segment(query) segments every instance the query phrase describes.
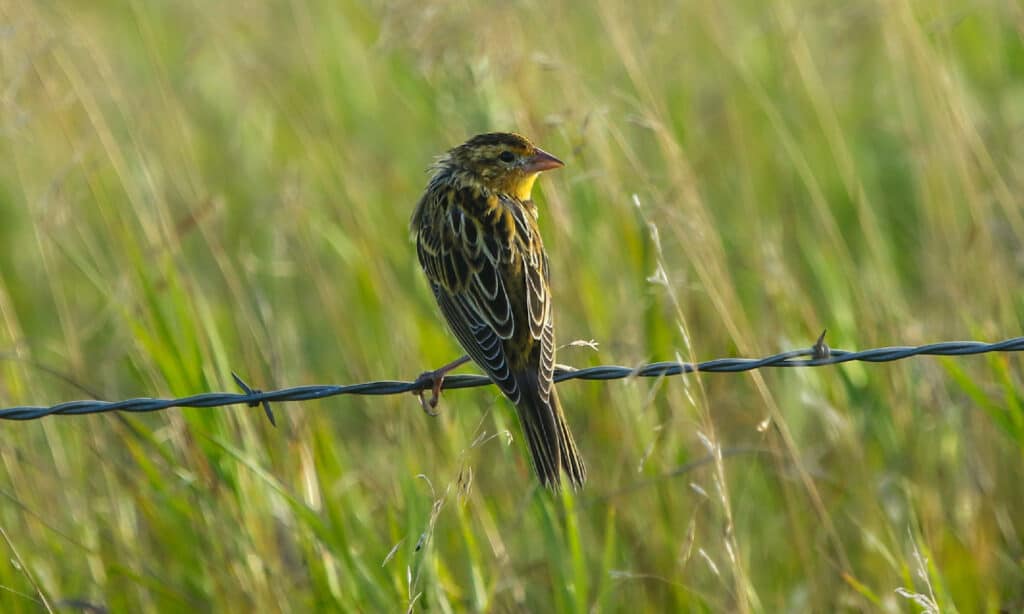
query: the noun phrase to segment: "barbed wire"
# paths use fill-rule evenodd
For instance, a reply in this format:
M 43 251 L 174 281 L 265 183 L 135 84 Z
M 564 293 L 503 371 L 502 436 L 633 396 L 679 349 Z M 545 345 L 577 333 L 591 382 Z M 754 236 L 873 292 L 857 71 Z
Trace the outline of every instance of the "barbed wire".
M 637 377 L 664 377 L 700 372 L 734 373 L 764 368 L 818 367 L 856 361 L 875 363 L 895 361 L 921 355 L 942 356 L 960 356 L 996 352 L 1024 352 L 1024 336 L 993 343 L 970 341 L 954 341 L 915 346 L 884 347 L 859 351 L 831 349 L 825 344 L 823 334 L 811 348 L 789 351 L 758 359 L 744 358 L 725 358 L 696 363 L 669 361 L 652 363 L 633 368 L 614 365 L 597 366 L 578 370 L 564 367 L 556 368 L 555 383 L 570 380 L 610 380 Z M 273 424 L 274 420 L 270 402 L 305 401 L 349 394 L 368 395 L 388 395 L 422 392 L 431 388 L 431 380 L 422 377 L 414 381 L 387 380 L 344 385 L 309 385 L 270 391 L 253 390 L 236 375 L 231 373 L 244 393 L 214 392 L 173 399 L 136 398 L 119 401 L 82 400 L 62 403 L 48 407 L 22 406 L 0 409 L 0 420 L 32 420 L 53 415 L 81 415 L 115 411 L 139 413 L 158 411 L 176 407 L 209 408 L 243 404 L 252 407 L 262 406 Z M 441 389 L 448 390 L 485 386 L 492 383 L 488 377 L 481 375 L 450 375 L 444 378 Z

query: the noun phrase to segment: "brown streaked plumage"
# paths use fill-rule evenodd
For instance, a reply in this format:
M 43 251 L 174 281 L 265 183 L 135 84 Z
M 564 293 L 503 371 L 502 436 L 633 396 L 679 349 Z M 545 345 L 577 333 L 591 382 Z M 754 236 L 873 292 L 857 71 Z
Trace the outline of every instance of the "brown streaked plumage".
M 529 196 L 538 173 L 563 166 L 563 162 L 512 132 L 480 134 L 443 155 L 434 166 L 432 177 L 412 216 L 411 229 L 416 236 L 418 256 L 442 312 L 462 347 L 516 406 L 538 476 L 544 485 L 557 490 L 562 469 L 573 487 L 582 487 L 587 473 L 568 426 L 552 380 L 555 349 L 548 264 L 537 223 L 537 209 Z

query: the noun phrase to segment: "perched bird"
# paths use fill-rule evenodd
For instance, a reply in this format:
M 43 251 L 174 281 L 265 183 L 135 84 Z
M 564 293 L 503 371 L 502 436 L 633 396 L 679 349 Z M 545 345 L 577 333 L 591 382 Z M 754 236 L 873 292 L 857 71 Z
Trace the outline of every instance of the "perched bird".
M 539 172 L 563 167 L 564 163 L 516 133 L 490 133 L 478 135 L 440 157 L 433 167 L 431 179 L 412 216 L 411 229 L 416 236 L 418 257 L 443 314 L 462 347 L 515 405 L 541 483 L 557 490 L 562 469 L 573 487 L 583 487 L 587 473 L 564 415 L 552 380 L 555 361 L 555 346 L 548 264 L 537 222 L 538 213 L 530 194 Z M 433 383 L 431 406 L 435 405 L 445 373 L 463 362 L 465 358 L 422 376 Z

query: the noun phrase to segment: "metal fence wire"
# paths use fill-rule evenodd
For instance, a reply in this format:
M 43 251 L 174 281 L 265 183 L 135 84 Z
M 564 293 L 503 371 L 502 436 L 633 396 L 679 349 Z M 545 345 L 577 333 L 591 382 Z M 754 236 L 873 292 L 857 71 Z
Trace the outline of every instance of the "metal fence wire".
M 884 347 L 859 351 L 831 349 L 824 344 L 824 333 L 812 347 L 784 352 L 763 358 L 724 358 L 695 363 L 669 361 L 652 363 L 633 368 L 613 365 L 598 366 L 582 369 L 558 368 L 554 377 L 555 383 L 576 379 L 591 380 L 609 380 L 638 377 L 666 377 L 697 372 L 720 373 L 734 373 L 764 368 L 819 367 L 856 361 L 875 363 L 895 361 L 917 356 L 961 356 L 997 352 L 1024 352 L 1024 337 L 1017 337 L 993 343 L 970 341 L 954 341 L 915 346 Z M 273 424 L 274 418 L 269 403 L 318 399 L 347 394 L 370 395 L 391 395 L 428 390 L 432 386 L 430 380 L 402 381 L 387 380 L 344 385 L 308 385 L 269 391 L 252 390 L 237 375 L 232 374 L 243 393 L 214 392 L 173 399 L 136 398 L 119 401 L 82 400 L 62 403 L 48 407 L 34 406 L 20 406 L 0 409 L 0 420 L 32 420 L 53 415 L 81 415 L 115 411 L 139 413 L 158 411 L 176 407 L 209 408 L 243 404 L 253 407 L 262 406 Z M 482 375 L 450 375 L 444 378 L 442 388 L 446 390 L 484 386 L 491 384 L 490 378 Z

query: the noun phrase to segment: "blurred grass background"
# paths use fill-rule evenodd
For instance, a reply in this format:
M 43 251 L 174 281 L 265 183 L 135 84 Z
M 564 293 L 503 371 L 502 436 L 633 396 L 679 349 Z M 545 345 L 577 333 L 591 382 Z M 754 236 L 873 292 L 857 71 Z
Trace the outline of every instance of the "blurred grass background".
M 461 354 L 442 324 L 418 268 L 406 225 L 433 157 L 478 131 L 519 130 L 569 164 L 537 183 L 542 226 L 552 262 L 559 339 L 596 339 L 600 349 L 565 348 L 558 361 L 575 365 L 756 355 L 807 346 L 825 326 L 831 346 L 852 349 L 966 338 L 993 340 L 1019 335 L 1024 314 L 1024 10 L 1018 2 L 815 0 L 713 3 L 599 1 L 586 9 L 569 2 L 470 3 L 286 0 L 267 2 L 8 2 L 0 12 L 0 405 L 48 404 L 90 396 L 106 399 L 232 390 L 232 368 L 258 388 L 410 377 Z M 1020 357 L 997 356 L 609 383 L 571 382 L 559 388 L 592 477 L 582 494 L 553 497 L 536 487 L 511 409 L 492 389 L 450 392 L 438 419 L 425 418 L 413 397 L 343 398 L 277 407 L 277 430 L 256 409 L 174 410 L 146 416 L 103 415 L 0 424 L 0 610 L 23 613 L 90 603 L 116 612 L 183 611 L 871 611 L 1011 612 L 1024 610 L 1024 421 Z

